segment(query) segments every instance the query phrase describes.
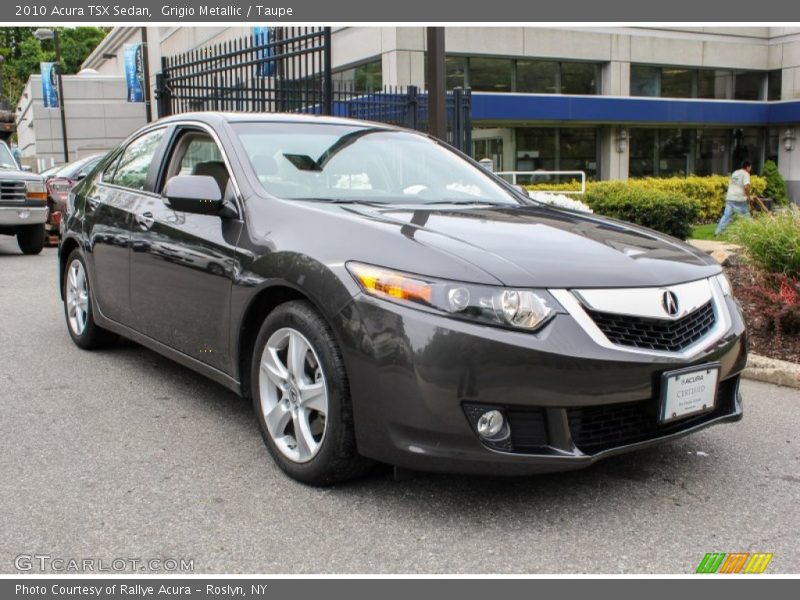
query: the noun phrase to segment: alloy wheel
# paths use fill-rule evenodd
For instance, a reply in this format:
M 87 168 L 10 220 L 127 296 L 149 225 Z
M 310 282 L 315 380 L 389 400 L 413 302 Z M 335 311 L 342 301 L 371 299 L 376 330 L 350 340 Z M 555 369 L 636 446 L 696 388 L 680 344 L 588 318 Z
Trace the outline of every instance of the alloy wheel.
M 259 385 L 261 408 L 268 433 L 280 452 L 294 462 L 303 463 L 310 461 L 319 452 L 327 428 L 328 392 L 322 367 L 316 352 L 306 337 L 293 328 L 281 328 L 274 332 L 268 339 L 260 360 Z
M 73 333 L 78 336 L 82 335 L 86 327 L 87 323 L 89 307 L 89 294 L 88 283 L 84 266 L 80 260 L 75 259 L 70 263 L 67 274 L 66 294 L 67 312 L 69 326 Z

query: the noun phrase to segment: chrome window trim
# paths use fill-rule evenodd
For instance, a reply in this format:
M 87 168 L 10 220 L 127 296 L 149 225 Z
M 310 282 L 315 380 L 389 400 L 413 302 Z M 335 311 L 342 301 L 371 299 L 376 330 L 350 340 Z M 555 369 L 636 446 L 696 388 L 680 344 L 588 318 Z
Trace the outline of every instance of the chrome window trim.
M 244 204 L 243 197 L 230 161 L 225 148 L 220 139 L 216 131 L 205 122 L 188 119 L 169 121 L 170 125 L 190 127 L 197 127 L 207 132 L 216 144 L 217 144 L 233 185 L 235 200 L 240 219 L 244 218 Z
M 721 287 L 715 277 L 699 281 L 707 281 L 710 287 L 711 300 L 715 316 L 715 324 L 702 338 L 683 350 L 675 352 L 637 348 L 615 344 L 606 337 L 585 310 L 574 290 L 566 289 L 552 289 L 548 290 L 589 336 L 596 343 L 601 347 L 620 352 L 676 359 L 689 359 L 720 340 L 731 327 L 731 319 Z M 674 290 L 684 284 L 651 288 L 661 293 L 666 290 Z M 621 288 L 614 290 L 617 297 L 624 296 L 625 292 L 639 288 Z M 622 312 L 618 314 L 630 314 Z

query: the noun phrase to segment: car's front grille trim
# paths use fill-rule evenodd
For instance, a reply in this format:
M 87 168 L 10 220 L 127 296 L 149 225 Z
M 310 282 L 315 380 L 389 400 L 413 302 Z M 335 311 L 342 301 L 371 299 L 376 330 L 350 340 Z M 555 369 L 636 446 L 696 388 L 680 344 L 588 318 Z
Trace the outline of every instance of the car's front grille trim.
M 26 187 L 24 181 L 18 181 L 0 180 L 0 201 L 25 201 L 26 197 Z
M 594 311 L 587 309 L 587 313 L 606 337 L 616 345 L 671 352 L 682 351 L 702 338 L 712 329 L 716 320 L 711 301 L 678 320 L 663 320 Z
M 718 283 L 713 278 L 707 279 L 710 296 L 689 313 L 678 318 L 662 319 L 654 318 L 640 311 L 639 315 L 626 313 L 624 309 L 617 311 L 610 308 L 602 311 L 588 306 L 581 300 L 581 290 L 559 289 L 552 288 L 548 290 L 573 319 L 597 345 L 615 351 L 666 357 L 673 359 L 690 359 L 722 339 L 731 326 L 731 317 L 726 300 Z M 615 332 L 606 328 L 611 333 L 610 338 L 596 320 L 598 313 L 603 313 L 604 317 L 619 319 L 631 318 L 640 322 L 655 321 L 678 323 L 678 336 L 669 343 L 662 339 L 651 340 L 630 338 L 620 334 L 629 334 L 629 331 Z M 622 303 L 626 297 L 626 288 L 612 289 L 614 298 Z M 660 294 L 669 289 L 678 289 L 682 284 L 665 288 L 646 288 L 652 292 L 657 290 Z M 639 292 L 644 288 L 631 288 L 634 293 Z

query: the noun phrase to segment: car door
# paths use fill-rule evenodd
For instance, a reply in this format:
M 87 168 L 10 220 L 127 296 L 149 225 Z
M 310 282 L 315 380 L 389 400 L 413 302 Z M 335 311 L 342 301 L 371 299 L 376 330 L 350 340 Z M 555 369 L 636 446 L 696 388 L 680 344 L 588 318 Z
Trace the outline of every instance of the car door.
M 189 356 L 229 373 L 229 316 L 234 266 L 234 251 L 243 225 L 237 217 L 182 212 L 170 208 L 161 197 L 149 197 L 136 206 L 133 225 L 131 272 L 131 303 L 137 330 Z M 157 181 L 160 189 L 175 175 L 209 175 L 216 179 L 225 198 L 236 207 L 238 201 L 233 183 L 220 146 L 211 132 L 196 126 L 179 126 L 174 129 Z
M 121 149 L 87 189 L 85 209 L 84 230 L 89 243 L 88 264 L 95 297 L 99 310 L 105 317 L 127 325 L 131 323 L 130 298 L 130 252 L 131 230 L 134 209 L 147 193 L 146 187 L 153 160 L 163 140 L 166 129 L 162 127 L 148 131 L 130 141 L 125 147 Z

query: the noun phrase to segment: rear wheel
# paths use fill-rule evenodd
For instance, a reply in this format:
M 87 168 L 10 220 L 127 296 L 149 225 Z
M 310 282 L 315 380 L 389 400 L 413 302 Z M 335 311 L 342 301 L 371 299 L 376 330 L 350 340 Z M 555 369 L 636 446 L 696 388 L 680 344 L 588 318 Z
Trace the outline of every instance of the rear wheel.
M 278 307 L 264 321 L 256 341 L 251 371 L 251 385 L 254 407 L 265 443 L 273 458 L 286 473 L 298 481 L 313 485 L 329 485 L 363 475 L 373 463 L 357 453 L 349 387 L 341 353 L 328 325 L 310 304 L 300 301 L 292 301 Z
M 43 249 L 45 232 L 43 225 L 26 225 L 18 228 L 16 235 L 18 245 L 23 254 L 30 255 L 35 255 L 40 253 Z
M 93 349 L 107 346 L 113 343 L 118 339 L 116 335 L 96 325 L 94 321 L 91 297 L 91 290 L 85 264 L 80 252 L 76 248 L 68 257 L 66 270 L 64 276 L 64 308 L 69 333 L 75 344 L 84 349 Z

